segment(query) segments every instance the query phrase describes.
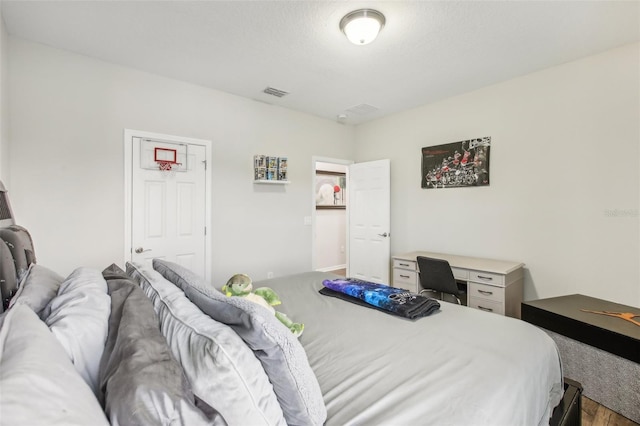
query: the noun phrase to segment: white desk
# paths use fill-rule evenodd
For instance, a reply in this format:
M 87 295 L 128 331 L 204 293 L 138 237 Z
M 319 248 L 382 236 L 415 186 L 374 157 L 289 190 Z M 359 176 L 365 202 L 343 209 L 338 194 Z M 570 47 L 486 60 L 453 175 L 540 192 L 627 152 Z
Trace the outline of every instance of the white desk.
M 520 310 L 523 297 L 523 263 L 508 261 L 470 257 L 438 253 L 417 251 L 392 256 L 393 262 L 393 286 L 406 289 L 413 292 L 419 292 L 420 288 L 418 273 L 417 257 L 422 256 L 443 259 L 449 262 L 456 280 L 467 283 L 468 306 L 474 308 L 512 317 L 520 318 Z

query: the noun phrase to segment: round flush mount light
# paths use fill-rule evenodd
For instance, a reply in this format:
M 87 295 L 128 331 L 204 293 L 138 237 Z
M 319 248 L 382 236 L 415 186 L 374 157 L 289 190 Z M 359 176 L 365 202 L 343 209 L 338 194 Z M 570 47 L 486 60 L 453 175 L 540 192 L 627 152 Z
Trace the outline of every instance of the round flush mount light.
M 342 18 L 339 25 L 341 30 L 351 42 L 357 45 L 365 45 L 371 43 L 377 36 L 379 32 L 385 25 L 385 18 L 383 14 L 373 9 L 360 9 L 349 13 Z

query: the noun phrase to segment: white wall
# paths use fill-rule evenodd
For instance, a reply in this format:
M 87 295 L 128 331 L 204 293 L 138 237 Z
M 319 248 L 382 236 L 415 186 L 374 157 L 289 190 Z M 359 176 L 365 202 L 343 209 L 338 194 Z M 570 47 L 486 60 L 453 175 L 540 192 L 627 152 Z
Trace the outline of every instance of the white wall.
M 213 140 L 213 169 L 213 279 L 218 285 L 235 273 L 244 272 L 259 280 L 272 271 L 277 276 L 311 269 L 311 226 L 304 226 L 304 216 L 311 216 L 313 172 L 311 158 L 315 155 L 336 158 L 353 158 L 354 128 L 323 119 L 189 84 L 110 64 L 67 52 L 11 38 L 11 81 L 12 149 L 11 154 L 12 204 L 19 223 L 30 230 L 36 243 L 36 254 L 40 263 L 64 274 L 81 265 L 103 269 L 114 261 L 121 264 L 124 243 L 123 216 L 123 132 L 124 128 Z M 282 186 L 253 184 L 253 154 L 288 156 L 290 185 Z
M 356 161 L 390 158 L 392 174 L 392 254 L 417 249 L 484 257 L 518 260 L 526 263 L 525 300 L 579 293 L 640 307 L 639 195 L 640 191 L 639 163 L 640 155 L 640 44 L 634 44 L 539 72 L 359 126 L 356 131 Z M 491 135 L 491 183 L 489 187 L 453 189 L 420 189 L 421 147 Z
M 9 170 L 9 93 L 8 87 L 9 76 L 9 70 L 8 66 L 9 62 L 9 37 L 6 31 L 5 25 L 1 10 L 2 10 L 0 0 L 0 178 L 10 191 Z
M 316 211 L 316 238 L 315 242 L 316 250 L 316 258 L 315 269 L 325 271 L 338 269 L 346 267 L 346 210 L 330 209 L 320 209 Z
M 270 270 L 279 275 L 311 269 L 311 229 L 302 220 L 311 214 L 310 190 L 313 176 L 309 160 L 314 156 L 370 160 L 389 157 L 392 161 L 392 253 L 421 249 L 524 261 L 527 265 L 525 299 L 579 293 L 640 306 L 639 219 L 640 178 L 638 168 L 640 137 L 639 44 L 627 46 L 372 122 L 353 128 L 299 113 L 11 38 L 9 69 L 10 110 L 2 109 L 0 164 L 7 164 L 7 117 L 11 117 L 10 177 L 12 204 L 20 224 L 28 227 L 34 236 L 39 261 L 63 274 L 80 265 L 102 268 L 113 261 L 120 263 L 123 244 L 123 160 L 122 129 L 128 128 L 214 140 L 213 276 L 218 282 L 239 271 L 260 279 Z M 420 188 L 420 147 L 491 135 L 491 187 L 426 191 Z M 252 156 L 257 153 L 289 156 L 291 185 L 277 187 L 252 185 Z M 1 87 L 2 105 L 6 105 L 6 83 Z M 2 49 L 2 65 L 6 66 L 6 48 Z M 6 33 L 0 34 L 6 46 Z

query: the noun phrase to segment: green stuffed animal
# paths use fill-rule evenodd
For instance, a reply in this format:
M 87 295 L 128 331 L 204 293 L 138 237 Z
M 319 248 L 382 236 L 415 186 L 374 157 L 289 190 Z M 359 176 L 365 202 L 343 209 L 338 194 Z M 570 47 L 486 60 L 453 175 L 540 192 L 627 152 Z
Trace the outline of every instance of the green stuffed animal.
M 222 288 L 222 292 L 229 296 L 243 297 L 255 303 L 264 307 L 273 313 L 279 321 L 289 329 L 298 338 L 303 332 L 304 328 L 304 324 L 294 322 L 284 314 L 275 310 L 273 306 L 281 305 L 281 301 L 275 291 L 267 287 L 263 287 L 253 290 L 252 281 L 248 275 L 242 274 L 234 274 Z

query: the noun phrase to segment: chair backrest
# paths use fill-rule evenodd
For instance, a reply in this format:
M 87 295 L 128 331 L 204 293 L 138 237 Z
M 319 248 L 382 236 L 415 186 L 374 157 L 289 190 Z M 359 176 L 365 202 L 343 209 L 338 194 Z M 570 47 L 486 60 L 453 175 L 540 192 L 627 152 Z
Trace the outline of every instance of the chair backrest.
M 428 289 L 455 295 L 458 296 L 460 292 L 448 261 L 441 259 L 419 256 L 417 257 L 419 272 L 420 286 L 424 289 Z

